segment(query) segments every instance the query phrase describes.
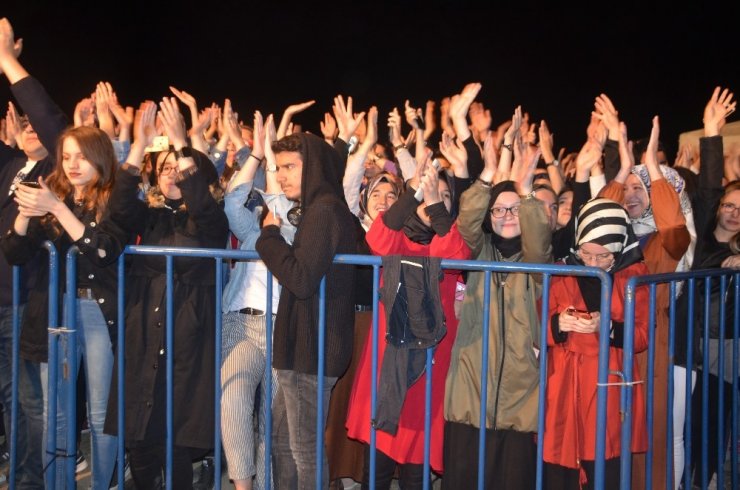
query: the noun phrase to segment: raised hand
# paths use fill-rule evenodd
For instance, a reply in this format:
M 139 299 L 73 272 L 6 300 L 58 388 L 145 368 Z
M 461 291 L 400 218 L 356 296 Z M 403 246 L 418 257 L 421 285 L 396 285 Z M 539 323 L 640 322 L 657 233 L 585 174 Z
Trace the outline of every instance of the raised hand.
M 458 139 L 465 141 L 470 135 L 470 130 L 467 123 L 467 115 L 470 107 L 482 87 L 480 83 L 475 82 L 467 84 L 459 95 L 453 96 L 450 102 L 449 114 L 452 121 L 453 127 Z
M 733 94 L 727 88 L 722 89 L 718 86 L 714 91 L 704 110 L 704 115 L 703 119 L 705 136 L 709 137 L 719 135 L 720 131 L 726 122 L 726 118 L 736 110 L 737 101 L 733 101 Z
M 225 99 L 223 114 L 224 126 L 227 135 L 234 145 L 236 150 L 237 151 L 246 146 L 246 144 L 242 136 L 240 127 L 236 115 L 233 111 L 230 99 Z
M 599 162 L 602 156 L 602 150 L 600 146 L 592 140 L 587 140 L 576 157 L 575 162 L 575 178 L 576 182 L 588 182 L 592 170 Z
M 164 97 L 159 105 L 160 109 L 158 115 L 158 119 L 162 124 L 164 130 L 174 148 L 178 150 L 187 145 L 187 140 L 184 120 L 179 110 L 177 100 L 173 97 Z
M 425 165 L 423 174 L 420 181 L 420 188 L 423 192 L 425 205 L 428 206 L 438 203 L 442 201 L 439 191 L 438 183 L 439 179 L 438 173 L 433 165 Z
M 553 151 L 554 144 L 553 140 L 553 136 L 548 127 L 545 120 L 542 120 L 539 127 L 539 146 L 542 152 L 543 159 L 547 163 L 551 163 L 555 161 L 555 157 Z
M 415 108 L 411 106 L 408 98 L 405 102 L 405 109 L 404 113 L 407 123 L 417 131 L 420 129 L 420 123 L 422 120 L 422 112 L 420 108 Z
M 387 124 L 389 129 L 389 139 L 394 148 L 404 144 L 403 138 L 401 134 L 401 117 L 397 108 L 395 108 L 388 114 L 388 120 Z
M 116 138 L 115 131 L 115 125 L 113 121 L 113 117 L 111 111 L 111 107 L 113 96 L 113 90 L 110 83 L 101 81 L 96 85 L 95 96 L 95 107 L 99 128 L 107 134 L 112 140 Z
M 0 75 L 4 72 L 9 76 L 11 83 L 15 82 L 11 74 L 6 71 L 9 66 L 5 66 L 18 59 L 22 51 L 23 45 L 23 40 L 21 39 L 15 40 L 13 29 L 7 18 L 2 18 L 0 21 Z
M 339 138 L 348 143 L 350 138 L 354 134 L 365 115 L 365 111 L 358 114 L 353 114 L 352 107 L 353 102 L 351 95 L 347 100 L 346 105 L 342 95 L 339 95 L 334 98 L 333 112 L 336 119 L 339 130 Z
M 432 100 L 428 100 L 426 104 L 425 115 L 425 122 L 424 139 L 428 140 L 436 128 L 436 123 L 434 115 L 435 104 L 437 104 Z
M 468 178 L 467 159 L 467 152 L 462 142 L 458 139 L 454 140 L 450 135 L 445 133 L 442 136 L 440 143 L 440 151 L 450 163 L 453 169 L 454 175 L 460 178 Z
M 16 146 L 22 150 L 22 142 L 21 135 L 22 131 L 20 121 L 20 117 L 13 103 L 9 101 L 8 104 L 8 110 L 4 119 L 5 125 L 5 137 L 10 141 L 6 141 L 7 146 Z
M 498 157 L 495 145 L 493 133 L 489 133 L 483 141 L 483 152 L 484 168 L 480 175 L 480 179 L 486 182 L 492 182 L 497 172 L 498 162 Z
M 315 100 L 308 101 L 291 105 L 286 108 L 282 117 L 277 132 L 277 136 L 279 140 L 287 134 L 288 126 L 291 121 L 291 118 L 296 114 L 304 111 L 315 103 Z
M 329 144 L 333 145 L 335 139 L 337 134 L 337 122 L 331 114 L 327 112 L 324 115 L 324 120 L 320 122 L 320 126 L 321 132 L 324 138 Z
M 440 106 L 440 121 L 441 127 L 443 132 L 454 136 L 454 130 L 452 127 L 450 117 L 450 109 L 451 97 L 446 97 L 442 99 Z
M 76 104 L 73 117 L 75 127 L 88 126 L 94 126 L 95 123 L 94 116 L 95 109 L 93 99 L 91 98 L 84 98 Z
M 594 105 L 595 109 L 591 114 L 599 120 L 600 120 L 608 132 L 608 138 L 614 141 L 617 141 L 619 136 L 619 125 L 618 112 L 615 108 L 612 102 L 606 94 L 601 94 L 596 97 Z

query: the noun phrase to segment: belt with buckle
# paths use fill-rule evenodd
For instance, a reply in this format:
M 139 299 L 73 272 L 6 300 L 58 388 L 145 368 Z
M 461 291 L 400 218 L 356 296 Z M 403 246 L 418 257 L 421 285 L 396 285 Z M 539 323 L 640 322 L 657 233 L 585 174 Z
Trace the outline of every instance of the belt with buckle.
M 248 307 L 246 307 L 239 310 L 239 313 L 247 315 L 256 316 L 265 316 L 265 311 L 254 308 Z
M 87 299 L 91 300 L 95 299 L 91 288 L 77 288 L 77 297 L 83 299 Z
M 358 312 L 372 311 L 373 309 L 372 305 L 362 305 L 356 304 L 355 307 L 355 311 Z

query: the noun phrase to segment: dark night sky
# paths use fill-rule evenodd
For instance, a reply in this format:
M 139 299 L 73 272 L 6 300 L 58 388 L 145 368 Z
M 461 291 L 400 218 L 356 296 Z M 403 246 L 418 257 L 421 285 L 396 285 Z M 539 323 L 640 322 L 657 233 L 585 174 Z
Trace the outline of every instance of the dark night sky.
M 495 125 L 508 117 L 518 103 L 537 120 L 545 118 L 556 135 L 556 145 L 574 149 L 581 144 L 595 96 L 604 91 L 612 98 L 635 139 L 648 134 L 651 115 L 661 115 L 663 141 L 672 148 L 680 132 L 700 127 L 703 107 L 715 85 L 729 86 L 740 94 L 740 9 L 693 5 L 690 9 L 621 6 L 608 12 L 593 12 L 610 4 L 595 4 L 587 9 L 545 7 L 539 9 L 524 1 L 519 8 L 461 1 L 349 2 L 331 7 L 319 2 L 253 4 L 245 1 L 178 2 L 171 9 L 158 2 L 79 2 L 71 6 L 37 0 L 4 1 L 0 14 L 8 17 L 25 46 L 21 61 L 71 115 L 75 102 L 92 91 L 97 80 L 110 80 L 124 104 L 135 105 L 144 98 L 157 99 L 166 94 L 170 84 L 194 94 L 201 106 L 230 97 L 242 116 L 258 109 L 279 114 L 288 104 L 315 98 L 318 104 L 295 119 L 307 129 L 318 133 L 318 122 L 336 94 L 352 95 L 359 110 L 377 103 L 382 116 L 408 98 L 417 106 L 457 92 L 470 80 L 484 84 L 479 99 L 492 109 Z M 0 103 L 10 97 L 6 84 L 0 84 Z

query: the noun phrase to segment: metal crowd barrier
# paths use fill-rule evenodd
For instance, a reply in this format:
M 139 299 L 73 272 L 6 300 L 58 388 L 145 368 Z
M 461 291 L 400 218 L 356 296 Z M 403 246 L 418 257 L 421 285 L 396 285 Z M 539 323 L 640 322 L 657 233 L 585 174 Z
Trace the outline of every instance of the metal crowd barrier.
M 166 261 L 166 292 L 167 445 L 165 484 L 168 489 L 172 488 L 173 394 L 172 378 L 173 362 L 173 266 L 175 257 L 200 257 L 213 260 L 216 268 L 215 369 L 216 377 L 214 398 L 215 420 L 214 442 L 215 488 L 221 488 L 220 374 L 221 366 L 221 303 L 224 281 L 224 260 L 258 260 L 257 252 L 217 249 L 128 246 L 119 259 L 118 309 L 118 378 L 118 433 L 124 435 L 124 327 L 125 255 L 159 255 Z M 723 295 L 726 288 L 726 277 L 734 273 L 725 269 L 686 273 L 636 277 L 629 281 L 625 295 L 625 351 L 621 401 L 623 416 L 621 472 L 621 488 L 630 488 L 630 452 L 633 375 L 632 371 L 635 288 L 645 284 L 650 290 L 650 326 L 655 323 L 655 289 L 657 284 L 670 282 L 672 297 L 671 310 L 670 356 L 673 356 L 676 284 L 685 280 L 693 302 L 694 281 L 706 279 L 708 292 L 710 278 L 721 277 Z M 601 269 L 573 266 L 450 260 L 442 260 L 443 269 L 478 271 L 485 273 L 483 327 L 483 345 L 488 345 L 488 305 L 490 301 L 490 276 L 495 272 L 540 274 L 542 279 L 540 356 L 540 385 L 545 388 L 547 380 L 547 341 L 549 289 L 552 276 L 571 275 L 597 277 L 601 283 L 601 331 L 609 331 L 612 278 Z M 56 434 L 58 343 L 62 336 L 68 336 L 69 359 L 76 359 L 75 305 L 74 295 L 67 295 L 66 327 L 58 328 L 58 261 L 56 252 L 47 241 L 50 262 L 49 339 L 48 451 L 56 453 Z M 600 336 L 596 433 L 595 488 L 604 488 L 605 447 L 609 336 Z M 338 254 L 335 263 L 373 267 L 373 291 L 375 299 L 372 317 L 372 372 L 371 413 L 375 417 L 376 404 L 378 300 L 381 257 Z M 732 486 L 737 489 L 738 395 L 737 384 L 740 317 L 739 272 L 735 277 L 734 362 L 732 437 Z M 543 488 L 543 449 L 546 389 L 540 389 L 539 424 L 536 474 L 537 488 Z M 424 489 L 431 487 L 429 459 L 430 434 L 431 376 L 426 376 Z M 16 424 L 17 404 L 17 363 L 19 320 L 17 316 L 17 267 L 14 272 L 14 314 L 13 428 Z M 322 394 L 324 362 L 325 278 L 320 285 L 319 387 L 317 392 Z M 68 396 L 67 415 L 68 430 L 66 455 L 76 455 L 75 418 L 76 396 Z M 67 290 L 75 291 L 77 249 L 71 249 L 67 256 Z M 481 428 L 479 440 L 479 470 L 476 487 L 482 490 L 485 455 L 485 431 Z M 63 369 L 66 389 L 76 390 L 77 366 L 74 361 Z M 375 484 L 375 429 L 371 428 L 369 472 L 371 489 Z M 686 461 L 691 461 L 691 439 L 690 396 L 687 396 Z M 67 484 L 73 489 L 75 475 L 75 457 L 67 457 L 65 469 Z M 12 429 L 11 448 L 10 488 L 15 484 L 16 438 Z M 648 375 L 648 437 L 652 440 L 652 383 Z M 317 443 L 317 488 L 321 487 L 323 446 Z M 480 427 L 485 428 L 485 415 L 487 383 L 482 383 Z M 118 437 L 118 468 L 124 468 L 125 440 Z M 267 410 L 266 455 L 271 451 L 271 412 Z M 272 278 L 268 271 L 266 312 L 272 311 Z M 654 329 L 650 327 L 649 375 L 654 358 Z M 267 339 L 272 338 L 272 314 L 266 316 Z M 481 371 L 483 378 L 487 372 L 487 349 L 483 350 Z M 52 463 L 46 470 L 47 481 L 54 481 L 56 469 Z M 269 456 L 264 469 L 265 481 L 269 484 L 271 471 Z M 272 363 L 272 343 L 267 341 L 267 365 Z M 324 433 L 324 419 L 317 417 L 317 434 Z M 427 350 L 427 371 L 432 371 L 432 349 Z M 706 405 L 702 422 L 704 441 L 707 436 Z M 672 403 L 672 369 L 669 375 L 669 407 Z M 118 486 L 124 488 L 124 471 L 118 471 Z M 666 420 L 672 430 L 672 413 L 669 409 Z M 706 473 L 707 448 L 703 445 L 704 469 Z M 319 414 L 323 413 L 321 396 L 317 396 Z M 267 386 L 267 403 L 271 405 L 271 387 Z M 649 475 L 652 448 L 648 450 Z M 685 474 L 688 482 L 690 467 L 687 463 Z M 671 461 L 665 470 L 672 476 Z M 689 322 L 689 336 L 693 330 L 693 322 Z M 720 326 L 722 333 L 726 327 L 723 320 Z M 673 444 L 670 431 L 667 444 Z M 706 314 L 704 325 L 708 325 L 710 320 Z M 709 334 L 705 327 L 705 344 Z M 718 473 L 718 484 L 724 481 Z M 690 375 L 687 382 L 690 394 Z M 720 359 L 724 355 L 720 347 Z

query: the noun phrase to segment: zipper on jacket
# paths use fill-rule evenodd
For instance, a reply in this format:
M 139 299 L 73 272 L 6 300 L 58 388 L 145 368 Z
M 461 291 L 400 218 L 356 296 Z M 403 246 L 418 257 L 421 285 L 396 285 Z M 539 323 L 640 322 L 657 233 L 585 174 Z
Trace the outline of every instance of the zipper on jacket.
M 499 322 L 501 334 L 501 356 L 497 378 L 493 416 L 493 430 L 497 430 L 497 417 L 499 398 L 505 355 L 505 342 L 506 336 L 504 303 L 505 297 L 505 276 L 498 286 L 499 294 L 496 295 L 500 298 L 498 311 L 499 313 Z

